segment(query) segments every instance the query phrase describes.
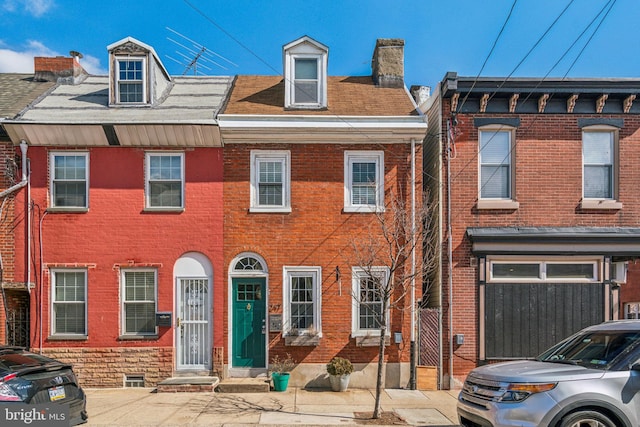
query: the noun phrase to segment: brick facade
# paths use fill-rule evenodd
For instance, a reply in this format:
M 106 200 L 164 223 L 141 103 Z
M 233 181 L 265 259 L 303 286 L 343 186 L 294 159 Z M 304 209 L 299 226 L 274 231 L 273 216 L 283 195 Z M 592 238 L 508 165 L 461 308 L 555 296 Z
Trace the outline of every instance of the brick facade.
M 585 100 L 575 112 L 567 113 L 565 99 L 555 99 L 556 103 L 538 112 L 518 113 L 518 108 L 525 108 L 521 100 L 514 111 L 509 111 L 509 98 L 502 94 L 489 101 L 490 105 L 481 113 L 481 88 L 467 99 L 463 88 L 454 105 L 456 114 L 452 114 L 452 94 L 443 95 L 436 104 L 441 115 L 438 123 L 431 122 L 430 134 L 442 133 L 443 137 L 437 139 L 441 145 L 442 163 L 431 170 L 433 176 L 447 176 L 447 162 L 450 161 L 450 177 L 451 211 L 447 212 L 447 183 L 445 178 L 442 192 L 444 248 L 447 244 L 446 233 L 448 213 L 451 219 L 452 255 L 452 277 L 449 281 L 449 260 L 444 250 L 441 279 L 443 328 L 442 335 L 445 382 L 452 366 L 451 387 L 459 386 L 469 371 L 480 363 L 491 363 L 490 359 L 479 363 L 481 344 L 479 335 L 482 309 L 479 297 L 479 257 L 472 250 L 472 242 L 467 234 L 468 227 L 516 228 L 567 227 L 571 229 L 633 227 L 640 225 L 640 200 L 637 196 L 637 184 L 640 180 L 640 117 L 637 106 L 629 113 L 587 112 L 595 109 L 596 101 Z M 624 206 L 620 209 L 588 209 L 581 206 L 583 185 L 582 132 L 578 120 L 592 120 L 596 123 L 621 122 L 616 167 L 618 192 L 616 199 Z M 512 166 L 514 171 L 513 196 L 520 206 L 510 209 L 478 209 L 479 173 L 479 140 L 478 123 L 518 118 L 512 154 Z M 627 283 L 620 286 L 619 300 L 609 314 L 615 319 L 617 309 L 621 318 L 624 302 L 640 300 L 638 263 L 631 258 Z M 449 339 L 455 334 L 464 334 L 464 344 L 451 346 Z M 622 100 L 609 98 L 609 111 L 621 110 Z M 538 94 L 529 95 L 530 105 L 538 101 Z M 564 113 L 552 113 L 564 107 Z M 464 98 L 466 107 L 459 110 Z
M 75 148 L 68 152 L 89 152 L 89 210 L 77 212 L 49 212 L 49 152 L 64 149 L 34 146 L 28 151 L 31 162 L 31 195 L 35 204 L 33 258 L 37 260 L 32 270 L 32 277 L 35 287 L 31 295 L 31 347 L 72 360 L 84 386 L 121 386 L 124 373 L 144 373 L 148 386 L 170 376 L 173 368 L 174 327 L 158 327 L 158 335 L 143 339 L 133 339 L 122 336 L 121 280 L 119 271 L 126 268 L 151 268 L 157 271 L 157 312 L 173 312 L 172 321 L 176 322 L 174 266 L 182 256 L 189 253 L 199 253 L 211 262 L 213 269 L 213 301 L 218 305 L 213 309 L 211 346 L 220 346 L 222 342 L 223 303 L 222 294 L 222 154 L 220 148 L 201 148 L 183 151 L 185 168 L 184 210 L 180 212 L 145 212 L 145 150 L 140 148 L 107 147 Z M 87 337 L 70 339 L 51 334 L 51 269 L 79 268 L 87 271 Z M 25 254 L 24 191 L 17 196 L 16 210 L 17 224 L 15 228 L 17 253 Z M 21 276 L 26 270 L 23 258 L 17 257 L 17 270 Z M 104 364 L 104 358 L 110 358 L 114 361 Z

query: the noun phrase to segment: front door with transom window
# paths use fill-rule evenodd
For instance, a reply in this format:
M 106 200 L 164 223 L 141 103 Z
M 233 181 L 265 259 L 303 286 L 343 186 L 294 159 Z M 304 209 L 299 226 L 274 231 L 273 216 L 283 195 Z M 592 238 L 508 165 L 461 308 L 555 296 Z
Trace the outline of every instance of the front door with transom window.
M 211 368 L 210 321 L 210 304 L 211 298 L 208 278 L 177 278 L 177 337 L 176 341 L 177 365 L 178 370 L 205 370 Z
M 237 368 L 266 368 L 265 352 L 266 338 L 266 300 L 265 295 L 266 278 L 247 277 L 249 278 L 232 278 L 232 308 L 233 318 L 232 329 L 233 333 L 232 342 L 232 367 Z

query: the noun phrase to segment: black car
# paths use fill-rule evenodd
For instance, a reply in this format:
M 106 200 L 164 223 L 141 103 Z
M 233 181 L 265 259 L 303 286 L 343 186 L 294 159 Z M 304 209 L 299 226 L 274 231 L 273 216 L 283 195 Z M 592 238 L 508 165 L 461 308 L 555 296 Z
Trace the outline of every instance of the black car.
M 70 364 L 64 363 L 45 356 L 30 352 L 20 347 L 0 346 L 0 404 L 13 402 L 31 404 L 48 404 L 52 403 L 68 405 L 68 416 L 70 425 L 82 424 L 87 421 L 86 402 L 86 397 L 78 382 Z

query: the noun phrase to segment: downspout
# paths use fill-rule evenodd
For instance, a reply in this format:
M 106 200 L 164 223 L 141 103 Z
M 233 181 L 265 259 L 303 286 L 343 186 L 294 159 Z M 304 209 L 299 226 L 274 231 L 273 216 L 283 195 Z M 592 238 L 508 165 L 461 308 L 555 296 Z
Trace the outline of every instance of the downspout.
M 415 278 L 416 274 L 416 197 L 415 185 L 416 179 L 415 139 L 411 138 L 411 223 L 412 233 L 411 231 L 412 241 L 411 268 L 411 320 L 410 343 L 410 389 L 415 391 L 416 387 L 416 335 L 415 331 L 416 327 L 416 317 L 417 313 L 416 306 L 416 282 Z
M 20 182 L 5 190 L 0 193 L 0 198 L 8 195 L 20 189 L 25 186 L 28 182 L 27 165 L 27 153 L 28 145 L 25 140 L 21 140 L 20 145 L 21 152 L 22 156 L 22 178 Z
M 453 327 L 453 295 L 452 262 L 452 237 L 451 214 L 451 193 L 450 182 L 451 176 L 450 172 L 451 150 L 451 144 L 452 142 L 450 138 L 451 132 L 450 128 L 451 124 L 449 120 L 447 122 L 447 148 L 446 152 L 447 160 L 447 184 L 446 188 L 447 194 L 447 221 L 448 247 L 447 251 L 448 263 L 448 308 L 449 320 L 448 335 L 449 361 L 449 389 L 452 389 L 454 384 L 453 375 L 453 337 L 452 333 Z

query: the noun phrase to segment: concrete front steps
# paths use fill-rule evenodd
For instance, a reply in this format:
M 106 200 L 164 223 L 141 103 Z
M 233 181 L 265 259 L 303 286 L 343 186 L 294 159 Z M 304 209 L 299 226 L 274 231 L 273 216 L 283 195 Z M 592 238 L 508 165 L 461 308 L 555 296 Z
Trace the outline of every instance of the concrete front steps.
M 156 389 L 158 393 L 165 392 L 208 392 L 231 393 L 264 393 L 270 391 L 270 381 L 267 377 L 253 378 L 230 378 L 222 380 L 214 376 L 178 376 L 165 379 L 158 384 Z

